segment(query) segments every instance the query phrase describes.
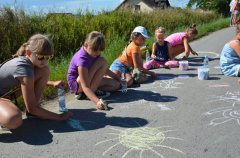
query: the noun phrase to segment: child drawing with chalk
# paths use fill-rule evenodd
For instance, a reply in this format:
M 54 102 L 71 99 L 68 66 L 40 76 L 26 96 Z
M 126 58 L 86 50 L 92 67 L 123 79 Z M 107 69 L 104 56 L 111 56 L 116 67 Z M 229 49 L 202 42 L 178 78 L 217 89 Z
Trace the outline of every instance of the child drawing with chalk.
M 109 70 L 106 60 L 100 55 L 105 48 L 105 41 L 104 37 L 102 33 L 96 31 L 92 31 L 92 32 L 88 34 L 80 50 L 75 53 L 70 63 L 67 76 L 68 84 L 72 93 L 75 93 L 75 97 L 79 100 L 88 98 L 96 104 L 97 109 L 103 110 L 107 110 L 107 102 L 102 99 L 110 96 L 109 92 L 118 90 L 120 87 L 120 83 L 121 79 L 115 74 Z
M 170 59 L 172 59 L 176 57 L 178 55 L 184 52 L 185 52 L 185 56 L 181 59 L 185 60 L 187 59 L 190 54 L 190 53 L 194 55 L 198 55 L 191 47 L 189 43 L 190 41 L 194 39 L 194 38 L 198 33 L 197 29 L 195 24 L 194 24 L 185 31 L 187 32 L 180 32 L 169 35 L 169 36 L 164 40 L 167 41 L 169 45 L 168 50 L 168 55 Z
M 124 73 L 126 77 L 127 85 L 128 87 L 132 85 L 134 82 L 138 83 L 142 83 L 146 82 L 147 78 L 146 74 L 151 75 L 154 79 L 156 76 L 155 72 L 151 71 L 148 70 L 143 67 L 143 61 L 141 57 L 141 52 L 140 47 L 144 45 L 146 39 L 149 38 L 146 28 L 142 26 L 138 26 L 136 27 L 135 27 L 131 34 L 129 43 L 125 48 L 120 56 L 111 64 L 110 69 L 112 71 L 119 76 Z
M 23 96 L 24 104 L 26 108 L 26 117 L 34 117 L 51 120 L 62 121 L 67 120 L 73 115 L 72 112 L 65 112 L 61 114 L 55 113 L 41 107 L 40 102 L 43 91 L 46 86 L 50 86 L 58 88 L 64 88 L 64 83 L 61 81 L 49 81 L 50 71 L 48 66 L 48 62 L 54 54 L 53 43 L 47 35 L 40 34 L 36 34 L 31 36 L 27 42 L 22 44 L 19 49 L 16 53 L 13 58 L 5 62 L 0 65 L 0 124 L 9 129 L 14 129 L 20 126 L 23 122 L 22 113 L 14 103 L 6 98 L 11 98 L 11 94 L 15 94 L 14 97 Z
M 166 35 L 165 33 L 165 29 L 164 27 L 160 27 L 155 30 L 155 34 L 156 42 L 153 43 L 152 48 L 151 60 L 144 63 L 144 68 L 148 69 L 159 68 L 162 66 L 163 67 L 168 68 L 168 66 L 164 64 L 169 60 L 168 51 L 168 42 L 164 41 Z

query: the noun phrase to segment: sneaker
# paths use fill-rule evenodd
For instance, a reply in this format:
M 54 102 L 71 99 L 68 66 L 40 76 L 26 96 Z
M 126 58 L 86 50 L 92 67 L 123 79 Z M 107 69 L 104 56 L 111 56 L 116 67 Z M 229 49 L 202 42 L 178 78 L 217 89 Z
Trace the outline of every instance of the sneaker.
M 106 98 L 110 96 L 110 92 L 100 91 L 102 90 L 97 90 L 95 93 L 97 97 L 102 98 Z
M 86 97 L 85 93 L 82 92 L 78 94 L 75 94 L 75 98 L 78 100 L 83 100 L 87 99 L 87 95 Z

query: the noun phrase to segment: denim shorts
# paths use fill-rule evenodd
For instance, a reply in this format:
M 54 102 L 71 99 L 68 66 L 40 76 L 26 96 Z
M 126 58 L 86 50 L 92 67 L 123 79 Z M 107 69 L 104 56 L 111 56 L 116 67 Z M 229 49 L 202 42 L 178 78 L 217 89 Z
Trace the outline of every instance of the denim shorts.
M 121 73 L 130 73 L 130 68 L 126 66 L 121 62 L 117 59 L 115 60 L 114 61 L 111 65 L 109 69 L 112 71 L 119 71 Z

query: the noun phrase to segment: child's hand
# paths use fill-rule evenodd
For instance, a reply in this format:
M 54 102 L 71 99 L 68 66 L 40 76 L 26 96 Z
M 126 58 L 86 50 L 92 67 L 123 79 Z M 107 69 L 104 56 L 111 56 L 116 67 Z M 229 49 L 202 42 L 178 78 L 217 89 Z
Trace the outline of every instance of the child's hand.
M 194 52 L 196 51 L 192 51 L 190 52 L 194 55 L 197 55 L 198 57 L 198 53 Z
M 55 81 L 53 82 L 53 86 L 58 88 L 63 89 L 65 88 L 65 85 L 63 81 L 59 80 L 60 81 Z
M 151 54 L 151 59 L 154 59 L 156 56 L 153 54 Z
M 102 110 L 108 110 L 107 102 L 106 102 L 101 99 L 100 98 L 96 105 L 97 107 L 97 109 Z
M 151 77 L 155 79 L 157 76 L 155 72 L 151 71 L 149 72 L 151 72 L 150 75 L 153 76 Z
M 65 112 L 61 114 L 60 115 L 59 113 L 60 117 L 59 121 L 63 121 L 68 119 L 73 116 L 73 113 L 68 111 L 69 112 Z

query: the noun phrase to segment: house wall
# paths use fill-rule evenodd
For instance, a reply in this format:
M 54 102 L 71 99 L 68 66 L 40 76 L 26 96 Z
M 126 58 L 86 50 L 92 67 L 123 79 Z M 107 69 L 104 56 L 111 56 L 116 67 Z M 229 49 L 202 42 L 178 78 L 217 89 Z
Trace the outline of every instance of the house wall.
M 142 2 L 141 2 L 137 5 L 140 5 L 140 10 L 143 12 L 149 12 L 153 11 L 153 8 L 149 7 L 149 6 Z
M 140 0 L 130 0 L 128 1 L 123 4 L 118 8 L 119 10 L 124 9 L 133 9 L 131 10 L 135 11 L 135 5 L 139 5 L 140 7 L 140 11 L 143 12 L 149 12 L 153 10 L 153 9 L 144 3 Z

